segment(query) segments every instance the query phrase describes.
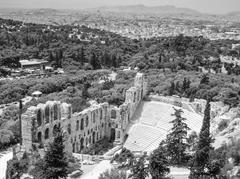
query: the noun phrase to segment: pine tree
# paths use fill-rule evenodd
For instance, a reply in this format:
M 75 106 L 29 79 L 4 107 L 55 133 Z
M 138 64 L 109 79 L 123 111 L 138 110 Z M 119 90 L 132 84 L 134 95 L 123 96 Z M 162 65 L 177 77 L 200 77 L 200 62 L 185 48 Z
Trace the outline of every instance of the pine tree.
M 192 162 L 190 177 L 188 178 L 193 179 L 200 179 L 202 176 L 207 175 L 207 172 L 209 164 L 209 155 L 211 148 L 212 150 L 211 144 L 212 140 L 210 136 L 210 112 L 211 108 L 210 105 L 210 101 L 208 98 L 206 105 L 204 113 L 204 117 L 202 127 L 200 132 L 198 145 L 197 147 L 197 151 L 196 151 L 193 159 Z
M 188 148 L 187 139 L 187 131 L 190 129 L 184 121 L 187 120 L 181 116 L 181 113 L 184 112 L 180 109 L 175 109 L 174 107 L 175 112 L 172 115 L 176 117 L 171 123 L 173 124 L 173 126 L 170 133 L 167 135 L 166 144 L 167 152 L 170 159 L 170 163 L 173 165 L 182 165 L 186 164 L 189 158 L 189 156 L 186 152 L 187 148 Z
M 143 155 L 138 158 L 133 158 L 132 165 L 130 167 L 131 174 L 130 174 L 129 178 L 136 179 L 144 179 L 149 176 L 148 171 L 147 159 L 147 155 L 145 152 Z
M 112 58 L 111 62 L 112 60 L 112 67 L 117 68 L 118 67 L 118 63 L 117 59 L 115 55 L 113 55 Z
M 207 74 L 203 74 L 202 78 L 201 79 L 200 84 L 208 84 L 209 82 L 209 76 Z
M 169 94 L 170 96 L 174 94 L 175 88 L 175 84 L 172 80 L 171 85 L 169 89 Z
M 101 67 L 101 66 L 97 57 L 94 52 L 92 56 L 91 55 L 90 63 L 93 69 L 94 70 L 102 68 Z
M 186 76 L 183 81 L 182 88 L 182 92 L 185 92 L 187 88 L 187 81 Z
M 80 63 L 83 65 L 86 61 L 84 50 L 83 46 L 81 49 L 80 56 Z
M 149 158 L 149 173 L 151 174 L 152 178 L 153 179 L 157 179 L 164 178 L 166 174 L 168 174 L 170 171 L 169 167 L 168 169 L 169 163 L 166 154 L 165 148 L 164 147 L 162 142 L 157 149 L 153 151 Z
M 55 135 L 53 143 L 50 143 L 49 149 L 46 153 L 44 157 L 44 162 L 45 166 L 42 168 L 45 168 L 44 174 L 46 179 L 54 179 L 65 178 L 67 177 L 67 173 L 68 165 L 66 156 L 64 150 L 65 146 L 64 145 L 64 137 L 60 127 L 57 127 L 55 131 Z

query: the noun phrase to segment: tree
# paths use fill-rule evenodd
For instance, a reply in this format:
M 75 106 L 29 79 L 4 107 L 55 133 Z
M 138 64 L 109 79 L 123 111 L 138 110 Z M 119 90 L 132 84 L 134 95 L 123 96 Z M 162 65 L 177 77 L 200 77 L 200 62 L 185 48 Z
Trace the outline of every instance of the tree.
M 173 124 L 173 127 L 171 128 L 171 132 L 167 135 L 166 142 L 167 153 L 170 159 L 170 163 L 173 165 L 181 165 L 186 164 L 189 158 L 189 156 L 186 152 L 187 148 L 188 148 L 187 137 L 187 131 L 190 129 L 184 121 L 187 120 L 181 116 L 181 113 L 184 112 L 180 109 L 175 109 L 174 107 L 175 112 L 172 115 L 176 117 L 171 123 Z
M 163 143 L 161 143 L 157 149 L 153 151 L 149 158 L 149 171 L 152 177 L 152 179 L 160 179 L 166 177 L 164 176 L 170 172 L 170 171 L 169 167 L 168 169 L 169 164 L 168 160 L 166 156 L 165 149 L 163 145 Z
M 203 76 L 201 78 L 200 84 L 209 84 L 209 78 L 208 74 L 203 74 Z
M 191 171 L 189 178 L 192 179 L 198 179 L 202 177 L 203 176 L 209 175 L 209 167 L 208 167 L 210 163 L 209 159 L 209 155 L 211 148 L 211 144 L 212 140 L 210 134 L 210 112 L 211 108 L 210 103 L 210 99 L 208 99 L 206 105 L 204 113 L 204 117 L 202 127 L 200 132 L 199 139 L 198 143 L 197 150 L 194 155 L 192 162 Z
M 18 179 L 20 178 L 22 174 L 27 172 L 29 167 L 29 157 L 26 152 L 25 152 L 20 160 L 15 156 L 9 161 L 7 163 L 6 178 L 9 179 Z
M 102 68 L 101 67 L 100 63 L 96 55 L 94 54 L 96 53 L 93 53 L 90 59 L 90 63 L 93 69 L 94 70 Z
M 119 164 L 119 167 L 117 168 L 124 169 L 129 169 L 132 164 L 131 164 L 134 158 L 134 157 L 133 153 L 129 150 L 125 148 L 123 148 L 121 152 L 119 153 L 121 154 L 116 154 L 111 161 L 112 162 L 110 163 L 115 162 Z
M 99 179 L 126 179 L 127 177 L 126 171 L 120 170 L 116 168 L 113 169 L 112 168 L 109 172 L 109 170 L 101 174 L 100 173 Z
M 83 46 L 82 46 L 80 54 L 80 63 L 83 65 L 86 61 L 85 53 L 84 50 Z
M 174 94 L 175 88 L 175 84 L 173 80 L 171 83 L 171 85 L 169 89 L 169 94 L 170 96 Z
M 60 128 L 61 127 L 56 127 L 55 130 L 54 135 L 55 135 L 53 143 L 51 143 L 49 144 L 49 148 L 44 157 L 42 161 L 41 159 L 36 166 L 35 170 L 37 176 L 41 176 L 44 179 L 53 179 L 66 178 L 68 173 L 67 174 L 68 168 L 68 164 L 66 155 L 64 151 L 64 138 L 63 133 Z
M 130 167 L 131 175 L 130 173 L 129 178 L 136 179 L 144 179 L 149 175 L 148 170 L 147 160 L 147 156 L 146 151 L 143 155 L 138 158 L 133 158 L 133 160 Z

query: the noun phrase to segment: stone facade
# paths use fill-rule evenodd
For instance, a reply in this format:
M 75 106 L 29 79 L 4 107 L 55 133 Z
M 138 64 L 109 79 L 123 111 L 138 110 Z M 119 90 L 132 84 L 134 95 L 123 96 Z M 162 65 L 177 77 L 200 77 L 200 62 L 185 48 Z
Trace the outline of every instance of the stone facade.
M 65 147 L 68 152 L 72 153 L 80 152 L 85 148 L 95 143 L 105 137 L 116 144 L 121 144 L 125 141 L 127 129 L 130 120 L 139 104 L 147 92 L 147 84 L 142 73 L 137 73 L 134 83 L 134 86 L 126 91 L 125 102 L 119 107 L 110 105 L 107 103 L 102 103 L 100 104 L 93 102 L 90 107 L 78 113 L 72 113 L 72 106 L 66 103 L 62 103 L 58 101 L 49 101 L 44 104 L 40 104 L 30 107 L 22 116 L 22 136 L 23 146 L 27 152 L 31 152 L 34 146 L 39 147 L 47 147 L 48 144 L 53 138 L 54 131 L 57 125 L 61 127 L 65 135 Z

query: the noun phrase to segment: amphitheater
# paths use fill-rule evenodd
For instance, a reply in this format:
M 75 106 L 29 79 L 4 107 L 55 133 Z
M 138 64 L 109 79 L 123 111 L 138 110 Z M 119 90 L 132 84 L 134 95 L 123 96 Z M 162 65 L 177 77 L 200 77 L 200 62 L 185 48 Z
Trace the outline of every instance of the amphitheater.
M 135 153 L 150 152 L 159 146 L 159 144 L 165 137 L 173 125 L 169 122 L 174 119 L 173 113 L 175 108 L 183 110 L 183 117 L 187 119 L 186 121 L 191 130 L 199 133 L 202 123 L 202 118 L 203 106 L 205 106 L 205 100 L 196 100 L 190 103 L 188 99 L 175 96 L 167 97 L 155 95 L 151 95 L 147 97 L 148 101 L 143 100 L 147 93 L 147 83 L 143 73 L 137 73 L 132 87 L 126 91 L 125 98 L 125 102 L 119 106 L 114 106 L 107 103 L 100 103 L 92 102 L 90 107 L 79 113 L 72 113 L 72 105 L 58 101 L 49 101 L 44 104 L 40 104 L 30 107 L 22 116 L 22 148 L 26 151 L 30 153 L 36 148 L 46 149 L 49 142 L 53 139 L 55 127 L 59 126 L 63 129 L 65 136 L 65 144 L 67 152 L 72 153 L 81 153 L 83 149 L 90 147 L 93 144 L 105 137 L 109 138 L 116 146 L 123 146 Z
M 156 96 L 150 96 L 151 101 L 142 101 L 135 113 L 131 121 L 133 123 L 128 132 L 128 138 L 123 146 L 132 151 L 137 152 L 150 152 L 158 147 L 159 143 L 164 139 L 171 128 L 173 124 L 169 123 L 175 118 L 171 115 L 174 113 L 174 108 L 179 109 L 181 108 L 183 111 L 182 117 L 187 118 L 186 122 L 191 130 L 189 131 L 194 131 L 199 132 L 202 124 L 203 117 L 195 112 L 189 105 L 189 108 L 184 108 L 176 106 L 172 104 L 166 103 L 162 99 L 166 97 Z

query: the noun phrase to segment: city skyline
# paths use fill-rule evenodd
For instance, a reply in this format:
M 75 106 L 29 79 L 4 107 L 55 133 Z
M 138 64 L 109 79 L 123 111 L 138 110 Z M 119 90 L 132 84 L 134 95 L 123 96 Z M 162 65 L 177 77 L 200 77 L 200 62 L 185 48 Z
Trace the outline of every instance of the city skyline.
M 15 0 L 0 0 L 1 8 L 42 8 L 65 9 L 76 9 L 92 8 L 104 6 L 115 6 L 134 5 L 138 5 L 140 4 L 148 6 L 158 6 L 171 5 L 182 8 L 190 8 L 198 11 L 203 13 L 218 14 L 223 14 L 235 11 L 240 11 L 240 0 L 210 0 L 212 1 L 206 0 L 150 0 L 123 0 L 119 1 L 103 0 L 90 0 L 86 1 L 82 0 L 67 0 L 69 1 L 63 0 L 23 0 L 19 1 Z

